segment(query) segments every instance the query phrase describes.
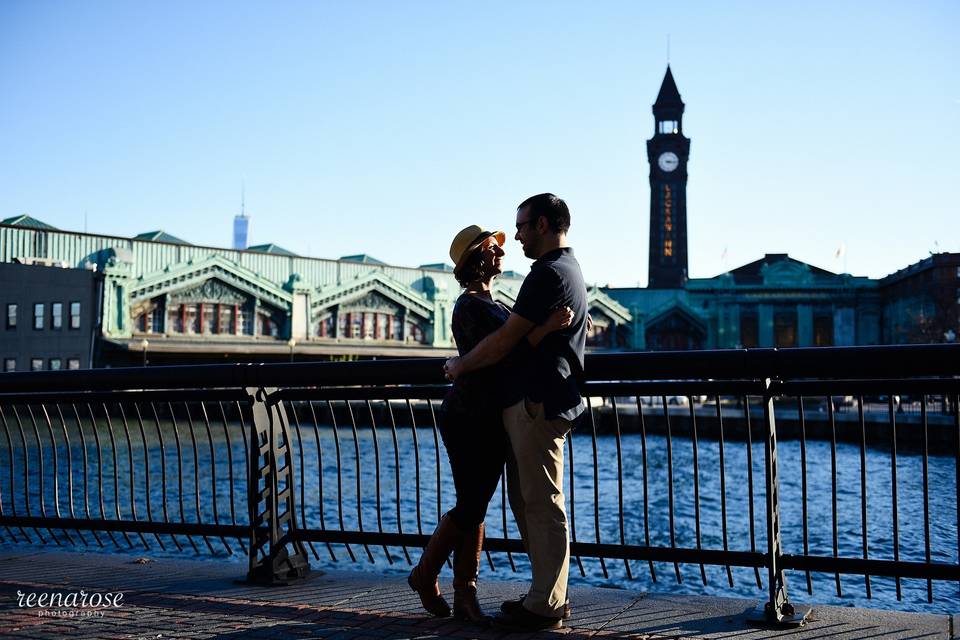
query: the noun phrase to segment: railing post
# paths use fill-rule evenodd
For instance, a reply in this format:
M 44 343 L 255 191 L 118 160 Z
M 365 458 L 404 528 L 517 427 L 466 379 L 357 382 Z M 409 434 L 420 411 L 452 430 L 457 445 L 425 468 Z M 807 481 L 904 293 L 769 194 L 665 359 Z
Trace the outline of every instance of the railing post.
M 762 611 L 754 620 L 781 626 L 796 626 L 802 624 L 810 609 L 799 615 L 789 600 L 787 592 L 787 581 L 782 562 L 783 551 L 782 547 L 777 437 L 773 398 L 770 379 L 764 379 L 765 466 L 767 555 L 769 599 L 762 607 Z
M 304 546 L 300 541 L 291 539 L 291 533 L 296 529 L 293 470 L 289 427 L 285 412 L 276 395 L 277 388 L 246 388 L 252 410 L 252 427 L 248 474 L 248 512 L 250 525 L 248 582 L 270 585 L 286 584 L 293 580 L 304 577 L 310 569 Z M 288 551 L 288 544 L 293 546 L 292 552 Z

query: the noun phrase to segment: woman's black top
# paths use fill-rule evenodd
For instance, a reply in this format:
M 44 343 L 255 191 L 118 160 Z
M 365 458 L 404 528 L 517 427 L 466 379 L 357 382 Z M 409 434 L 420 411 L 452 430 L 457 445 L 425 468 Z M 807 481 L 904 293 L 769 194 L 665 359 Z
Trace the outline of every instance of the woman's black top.
M 505 387 L 509 378 L 505 373 L 515 359 L 524 356 L 523 351 L 529 348 L 524 339 L 508 356 L 498 364 L 463 375 L 456 380 L 444 401 L 444 409 L 450 411 L 498 411 L 508 404 L 508 391 Z M 457 299 L 452 316 L 452 331 L 460 356 L 469 352 L 485 337 L 503 326 L 510 314 L 510 309 L 503 304 L 481 296 L 465 293 Z

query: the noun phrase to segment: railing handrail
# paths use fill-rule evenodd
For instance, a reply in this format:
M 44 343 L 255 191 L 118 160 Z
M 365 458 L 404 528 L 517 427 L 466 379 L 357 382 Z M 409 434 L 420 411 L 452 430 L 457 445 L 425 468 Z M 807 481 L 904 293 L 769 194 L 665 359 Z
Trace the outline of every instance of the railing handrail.
M 843 347 L 762 348 L 756 349 L 602 353 L 586 355 L 585 378 L 590 381 L 631 380 L 672 380 L 803 379 L 807 378 L 834 379 L 856 378 L 899 379 L 923 376 L 956 376 L 960 366 L 960 343 Z M 445 382 L 440 364 L 444 358 L 414 358 L 408 359 L 339 362 L 259 363 L 157 366 L 64 371 L 0 373 L 0 393 L 56 391 L 98 391 L 127 389 L 232 388 L 279 386 L 410 384 L 441 384 Z

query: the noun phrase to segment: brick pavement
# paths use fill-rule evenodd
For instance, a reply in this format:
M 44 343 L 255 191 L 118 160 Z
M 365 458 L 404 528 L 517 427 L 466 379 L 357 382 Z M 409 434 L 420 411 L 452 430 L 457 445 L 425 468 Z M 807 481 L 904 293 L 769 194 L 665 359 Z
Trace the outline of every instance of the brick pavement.
M 265 588 L 236 582 L 243 573 L 243 565 L 225 562 L 160 559 L 140 563 L 130 556 L 52 552 L 0 553 L 0 638 L 58 639 L 209 638 L 297 638 L 364 639 L 449 638 L 513 639 L 538 638 L 573 640 L 584 638 L 687 638 L 753 640 L 770 637 L 852 639 L 953 639 L 955 617 L 816 606 L 807 626 L 787 631 L 751 628 L 745 620 L 754 603 L 743 600 L 688 596 L 653 595 L 616 589 L 573 587 L 571 597 L 575 610 L 569 626 L 559 631 L 536 634 L 504 634 L 459 623 L 451 619 L 428 618 L 420 609 L 417 599 L 400 576 L 346 571 L 314 572 L 306 581 L 286 587 Z M 79 592 L 82 588 L 88 594 L 123 593 L 122 606 L 103 609 L 72 607 L 65 609 L 18 606 L 28 593 Z M 501 600 L 517 596 L 524 586 L 519 582 L 484 581 L 480 598 L 486 609 L 494 611 Z M 52 615 L 66 609 L 67 616 Z

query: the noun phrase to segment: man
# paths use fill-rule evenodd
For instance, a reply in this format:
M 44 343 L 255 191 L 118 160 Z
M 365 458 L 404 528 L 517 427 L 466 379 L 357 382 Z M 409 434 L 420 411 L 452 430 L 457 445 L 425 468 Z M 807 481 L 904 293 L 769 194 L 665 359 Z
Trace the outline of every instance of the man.
M 521 243 L 525 255 L 535 260 L 521 288 L 512 312 L 504 326 L 484 339 L 469 354 L 447 360 L 445 370 L 449 379 L 497 363 L 533 328 L 544 321 L 554 308 L 569 306 L 574 316 L 570 326 L 546 336 L 527 361 L 517 365 L 512 373 L 514 395 L 502 416 L 511 444 L 512 452 L 507 465 L 509 500 L 531 564 L 532 583 L 529 591 L 521 600 L 504 602 L 494 624 L 500 630 L 525 631 L 559 628 L 565 613 L 569 558 L 569 540 L 562 482 L 563 470 L 563 447 L 573 421 L 585 410 L 577 382 L 582 375 L 587 326 L 587 294 L 579 265 L 566 241 L 571 218 L 565 201 L 547 192 L 527 199 L 517 209 L 515 238 Z

